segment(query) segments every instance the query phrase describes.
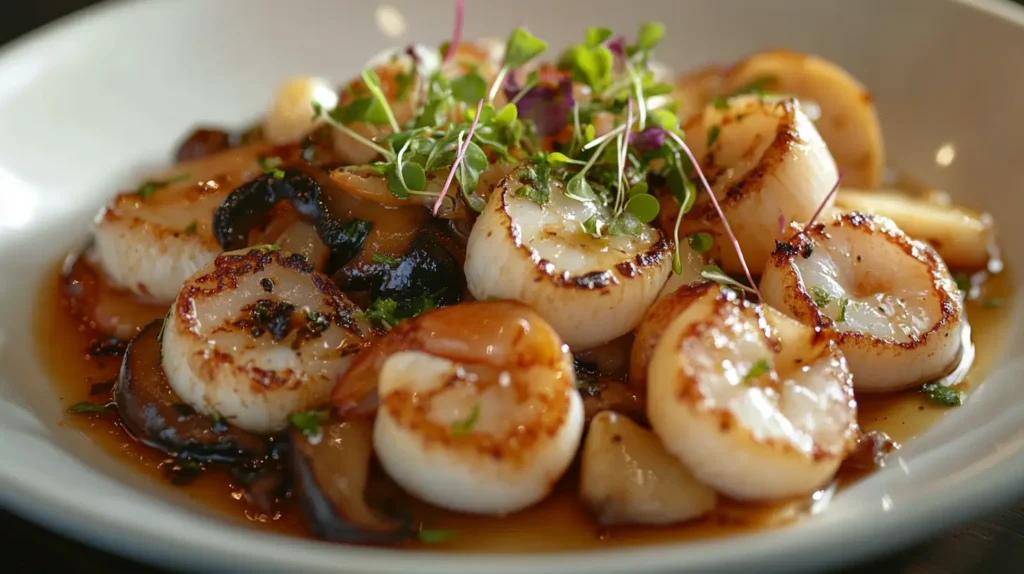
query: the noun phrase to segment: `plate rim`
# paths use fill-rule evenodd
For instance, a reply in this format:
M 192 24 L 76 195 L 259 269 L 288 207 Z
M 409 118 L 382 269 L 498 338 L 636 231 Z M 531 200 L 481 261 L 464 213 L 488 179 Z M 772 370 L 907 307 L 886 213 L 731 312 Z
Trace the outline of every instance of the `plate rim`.
M 5 508 L 62 535 L 113 554 L 153 564 L 209 570 L 245 566 L 256 568 L 304 568 L 310 571 L 386 572 L 398 567 L 407 572 L 479 572 L 482 567 L 491 572 L 517 572 L 555 566 L 565 574 L 611 570 L 628 564 L 633 571 L 653 572 L 683 569 L 740 569 L 755 559 L 763 564 L 760 570 L 780 569 L 779 559 L 786 555 L 803 553 L 804 563 L 784 566 L 787 571 L 812 569 L 859 562 L 932 535 L 948 527 L 990 511 L 1024 492 L 1018 477 L 1024 475 L 1024 445 L 1016 443 L 1014 451 L 959 490 L 956 497 L 938 497 L 930 503 L 903 507 L 901 511 L 884 513 L 874 526 L 841 533 L 839 528 L 821 528 L 802 538 L 793 538 L 790 527 L 706 541 L 667 543 L 588 550 L 533 553 L 455 553 L 367 548 L 276 535 L 225 523 L 211 523 L 213 529 L 235 541 L 267 549 L 259 554 L 233 554 L 216 548 L 221 542 L 207 540 L 195 547 L 185 538 L 168 539 L 158 525 L 139 530 L 113 513 L 90 516 L 65 493 L 57 497 L 4 467 L 0 467 L 0 500 Z M 0 70 L 40 45 L 127 10 L 159 3 L 155 0 L 114 0 L 80 9 L 14 39 L 0 50 Z M 949 0 L 1008 22 L 1024 29 L 1024 7 L 1002 0 Z M 119 545 L 121 535 L 131 531 L 158 544 Z M 751 552 L 735 553 L 721 552 L 740 539 Z M 838 542 L 843 546 L 843 552 L 808 552 Z M 713 562 L 693 562 L 694 554 L 705 554 L 705 560 L 718 553 Z M 320 559 L 315 565 L 303 560 L 305 551 Z M 331 564 L 329 558 L 345 558 L 345 563 Z M 118 484 L 117 480 L 103 474 L 102 481 Z M 2 427 L 2 436 L 12 431 Z

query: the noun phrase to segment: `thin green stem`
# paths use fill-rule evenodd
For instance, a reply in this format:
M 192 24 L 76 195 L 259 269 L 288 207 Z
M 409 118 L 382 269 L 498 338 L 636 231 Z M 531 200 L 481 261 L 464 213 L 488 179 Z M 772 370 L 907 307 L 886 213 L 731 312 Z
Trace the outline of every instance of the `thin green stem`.
M 334 119 L 328 113 L 323 116 L 326 122 L 334 128 L 348 135 L 365 146 L 376 151 L 390 161 L 395 160 L 395 154 L 363 136 L 355 131 Z

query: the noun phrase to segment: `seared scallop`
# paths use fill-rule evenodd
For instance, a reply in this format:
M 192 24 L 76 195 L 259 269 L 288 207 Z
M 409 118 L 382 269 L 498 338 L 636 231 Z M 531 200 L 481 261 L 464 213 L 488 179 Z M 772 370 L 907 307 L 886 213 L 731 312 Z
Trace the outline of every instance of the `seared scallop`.
M 465 266 L 468 288 L 477 299 L 497 298 L 518 300 L 528 304 L 547 320 L 573 349 L 585 349 L 610 341 L 633 330 L 656 297 L 671 271 L 671 243 L 656 228 L 645 225 L 637 236 L 617 235 L 596 239 L 584 231 L 582 223 L 600 214 L 603 208 L 593 203 L 569 198 L 560 182 L 551 182 L 547 202 L 538 203 L 516 192 L 523 186 L 514 170 L 494 190 L 484 211 L 476 222 L 469 237 Z
M 375 452 L 386 472 L 402 487 L 427 502 L 460 512 L 500 515 L 518 511 L 545 498 L 575 457 L 583 430 L 583 405 L 575 384 L 571 357 L 558 335 L 539 315 L 517 302 L 480 302 L 461 304 L 433 311 L 400 324 L 359 357 L 334 391 L 334 403 L 343 412 L 365 403 L 375 389 L 379 397 L 373 440 Z
M 702 116 L 687 126 L 687 141 L 695 155 L 743 252 L 750 269 L 762 269 L 780 233 L 780 222 L 807 221 L 828 197 L 838 178 L 838 172 L 828 148 L 811 122 L 794 99 L 763 99 L 751 96 L 729 98 L 724 105 L 707 105 Z M 707 193 L 699 192 L 692 210 L 681 220 L 680 236 L 701 232 L 710 233 L 714 238 L 714 252 L 721 260 L 721 268 L 730 273 L 743 273 L 743 268 L 719 217 Z M 661 218 L 662 230 L 669 230 L 675 222 L 677 211 L 662 209 Z
M 930 247 L 907 237 L 892 221 L 882 217 L 853 212 L 836 216 L 830 221 L 815 224 L 808 231 L 778 245 L 763 273 L 760 289 L 765 301 L 805 324 L 838 330 L 838 344 L 845 354 L 858 391 L 890 391 L 904 389 L 936 379 L 954 367 L 962 348 L 961 336 L 965 321 L 961 297 L 947 267 Z
M 335 382 L 347 370 L 352 356 L 363 344 L 363 334 L 354 317 L 357 310 L 328 278 L 315 272 L 305 258 L 260 248 L 224 253 L 188 280 L 172 307 L 162 332 L 162 362 L 170 386 L 184 401 L 201 413 L 221 417 L 240 429 L 269 434 L 287 428 L 289 414 L 319 407 L 327 402 Z
M 768 500 L 808 494 L 829 482 L 855 442 L 857 427 L 851 376 L 842 353 L 824 331 L 806 327 L 768 307 L 754 305 L 715 285 L 693 302 L 669 324 L 654 349 L 648 371 L 648 418 L 666 449 L 681 460 L 699 481 L 739 500 Z

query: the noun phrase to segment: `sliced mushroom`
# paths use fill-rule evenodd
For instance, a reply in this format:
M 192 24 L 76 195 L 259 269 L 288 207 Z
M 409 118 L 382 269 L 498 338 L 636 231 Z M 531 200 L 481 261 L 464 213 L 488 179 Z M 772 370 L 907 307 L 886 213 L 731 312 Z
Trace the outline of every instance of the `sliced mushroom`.
M 321 426 L 319 435 L 310 438 L 296 429 L 292 435 L 294 473 L 300 507 L 307 524 L 317 537 L 349 543 L 368 544 L 386 544 L 398 542 L 410 536 L 410 531 L 404 523 L 384 517 L 369 506 L 365 499 L 372 448 L 372 419 L 359 419 L 333 421 Z
M 124 426 L 142 443 L 168 453 L 201 461 L 232 462 L 255 459 L 265 455 L 268 447 L 267 439 L 235 428 L 223 421 L 198 413 L 178 397 L 168 384 L 161 362 L 161 344 L 159 340 L 164 320 L 157 320 L 146 326 L 128 345 L 114 392 L 115 401 Z
M 315 225 L 326 218 L 326 208 L 320 197 L 320 186 L 313 178 L 296 169 L 285 169 L 265 174 L 233 191 L 216 210 L 213 224 L 215 236 L 224 250 L 228 251 L 246 248 L 250 231 L 265 221 L 273 207 L 281 201 L 289 201 L 301 218 Z
M 658 438 L 652 431 L 643 428 L 628 418 L 608 410 L 598 414 L 591 423 L 582 453 L 581 482 L 581 496 L 602 524 L 669 524 L 695 519 L 712 510 L 717 505 L 717 495 L 713 489 L 697 481 L 685 466 L 665 450 Z

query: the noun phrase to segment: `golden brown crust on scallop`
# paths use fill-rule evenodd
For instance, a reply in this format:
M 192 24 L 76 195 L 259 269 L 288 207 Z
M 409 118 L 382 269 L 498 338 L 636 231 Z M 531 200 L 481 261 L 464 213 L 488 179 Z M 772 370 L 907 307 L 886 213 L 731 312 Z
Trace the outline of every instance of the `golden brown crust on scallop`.
M 620 283 L 620 279 L 632 279 L 650 270 L 659 269 L 670 253 L 670 244 L 664 232 L 659 232 L 659 239 L 646 250 L 625 261 L 615 264 L 614 270 L 596 271 L 578 275 L 565 271 L 557 274 L 557 269 L 552 263 L 541 257 L 532 249 L 524 243 L 518 227 L 512 224 L 507 197 L 511 191 L 510 178 L 515 177 L 513 172 L 503 178 L 498 185 L 499 199 L 494 208 L 504 229 L 508 230 L 516 248 L 522 251 L 534 264 L 536 271 L 534 282 L 547 281 L 556 287 L 586 290 L 604 290 Z
M 815 247 L 815 241 L 829 238 L 828 229 L 844 227 L 861 231 L 867 234 L 879 233 L 909 256 L 926 267 L 931 278 L 934 291 L 939 300 L 940 318 L 928 331 L 907 341 L 884 339 L 884 343 L 908 350 L 920 348 L 960 319 L 962 308 L 957 299 L 956 286 L 949 277 L 948 270 L 933 248 L 921 242 L 911 239 L 888 218 L 868 213 L 851 212 L 836 215 L 830 222 L 816 222 L 804 233 L 798 233 L 786 242 L 778 242 L 770 258 L 770 264 L 780 268 L 793 265 L 794 257 L 810 257 Z M 821 312 L 794 273 L 785 273 L 783 281 L 785 298 L 793 303 L 789 306 L 797 319 L 805 324 L 825 329 L 834 329 L 835 322 Z M 883 342 L 881 338 L 857 331 L 836 331 L 835 340 L 845 344 L 855 344 L 869 348 L 871 344 Z

